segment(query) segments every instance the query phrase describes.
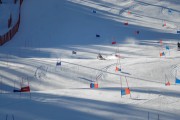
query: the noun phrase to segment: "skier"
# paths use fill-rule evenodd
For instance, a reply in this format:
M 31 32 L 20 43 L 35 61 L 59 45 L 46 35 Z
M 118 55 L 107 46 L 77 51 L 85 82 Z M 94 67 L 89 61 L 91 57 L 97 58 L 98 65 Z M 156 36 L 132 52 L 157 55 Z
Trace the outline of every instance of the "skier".
M 177 45 L 179 51 L 180 49 L 180 43 L 178 41 Z
M 97 57 L 97 58 L 101 60 L 105 60 L 105 57 L 104 59 L 100 53 L 99 53 Z

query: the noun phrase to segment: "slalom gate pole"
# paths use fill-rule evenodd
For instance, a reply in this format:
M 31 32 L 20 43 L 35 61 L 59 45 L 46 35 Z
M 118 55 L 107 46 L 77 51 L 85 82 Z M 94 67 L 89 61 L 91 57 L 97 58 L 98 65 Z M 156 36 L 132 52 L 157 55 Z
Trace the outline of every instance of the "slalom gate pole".
M 122 79 L 120 75 L 120 78 L 121 90 L 122 91 Z M 121 99 L 122 97 L 122 92 L 121 93 Z
M 125 75 L 126 83 L 128 88 L 129 90 L 129 87 L 128 82 L 126 77 Z M 130 93 L 130 99 L 131 97 L 131 91 Z

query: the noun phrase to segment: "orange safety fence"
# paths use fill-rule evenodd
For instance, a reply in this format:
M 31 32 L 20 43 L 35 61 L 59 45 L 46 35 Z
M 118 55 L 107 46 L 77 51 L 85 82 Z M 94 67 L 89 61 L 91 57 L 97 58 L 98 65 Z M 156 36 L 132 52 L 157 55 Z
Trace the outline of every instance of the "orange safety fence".
M 5 43 L 12 39 L 14 35 L 15 35 L 19 28 L 20 22 L 20 12 L 19 15 L 17 23 L 8 31 L 8 32 L 3 35 L 0 35 L 0 46 L 1 46 Z M 24 0 L 20 0 L 20 7 L 21 5 L 23 1 Z

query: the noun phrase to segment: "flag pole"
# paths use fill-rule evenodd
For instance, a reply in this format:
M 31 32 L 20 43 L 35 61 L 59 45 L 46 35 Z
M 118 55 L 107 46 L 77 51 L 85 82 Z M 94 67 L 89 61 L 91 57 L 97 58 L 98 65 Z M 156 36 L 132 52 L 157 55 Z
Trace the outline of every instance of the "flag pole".
M 126 83 L 128 88 L 129 90 L 129 87 L 128 82 L 126 77 L 125 75 Z M 131 91 L 130 93 L 130 99 L 131 97 Z
M 122 97 L 122 80 L 120 75 L 120 79 L 121 87 L 121 99 Z
M 165 73 L 165 84 L 166 86 L 166 81 L 167 77 Z
M 29 90 L 30 100 L 31 98 L 31 91 L 29 82 L 28 77 L 27 75 L 27 79 Z
M 177 70 L 176 68 L 175 79 L 175 83 L 176 85 L 176 80 L 177 76 L 176 78 L 177 74 Z

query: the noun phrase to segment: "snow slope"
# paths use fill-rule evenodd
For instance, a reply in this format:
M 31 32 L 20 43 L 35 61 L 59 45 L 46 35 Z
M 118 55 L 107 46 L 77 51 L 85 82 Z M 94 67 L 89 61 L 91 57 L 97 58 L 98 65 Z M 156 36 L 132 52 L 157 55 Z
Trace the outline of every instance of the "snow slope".
M 180 15 L 179 17 L 180 3 L 178 0 L 167 1 L 147 0 L 126 0 L 63 0 L 56 0 L 50 1 L 38 0 L 24 0 L 21 13 L 22 14 L 21 23 L 19 31 L 12 41 L 7 43 L 0 48 L 0 94 L 0 119 L 4 120 L 8 114 L 8 119 L 12 119 L 12 114 L 16 120 L 56 120 L 61 119 L 65 120 L 74 119 L 81 119 L 86 120 L 90 119 L 105 120 L 116 120 L 120 119 L 127 120 L 144 120 L 149 118 L 153 120 L 158 119 L 158 114 L 160 120 L 178 120 L 180 117 L 180 110 L 178 106 L 180 106 L 180 86 L 175 85 L 175 76 L 180 77 L 179 61 L 180 55 L 176 45 L 180 35 L 176 33 L 179 25 Z M 13 93 L 13 88 L 20 88 L 20 83 L 22 79 L 27 86 L 27 79 L 30 83 L 31 91 L 31 99 L 28 93 Z M 126 78 L 131 91 L 131 95 L 121 96 L 121 87 L 127 87 Z M 90 89 L 88 85 L 98 77 L 99 89 Z M 107 60 L 97 60 L 97 53 L 101 53 Z M 115 72 L 115 68 L 117 64 L 122 67 L 122 72 Z M 164 51 L 167 56 L 160 57 L 158 53 Z M 172 86 L 165 86 L 165 80 L 169 80 Z M 61 61 L 63 66 L 56 66 L 56 61 Z M 161 27 L 165 20 L 168 26 Z M 121 55 L 121 59 L 118 60 L 115 54 Z M 168 9 L 173 10 L 172 14 L 168 14 Z M 165 49 L 166 44 L 170 47 L 169 51 Z M 110 43 L 114 41 L 118 42 L 114 46 Z M 128 26 L 124 26 L 124 22 L 129 22 Z M 76 56 L 72 53 L 73 50 L 77 52 Z M 158 42 L 163 40 L 163 46 Z M 97 39 L 96 34 L 102 36 Z M 140 34 L 135 33 L 140 30 Z M 96 13 L 92 12 L 96 9 Z M 131 14 L 127 13 L 131 10 Z

